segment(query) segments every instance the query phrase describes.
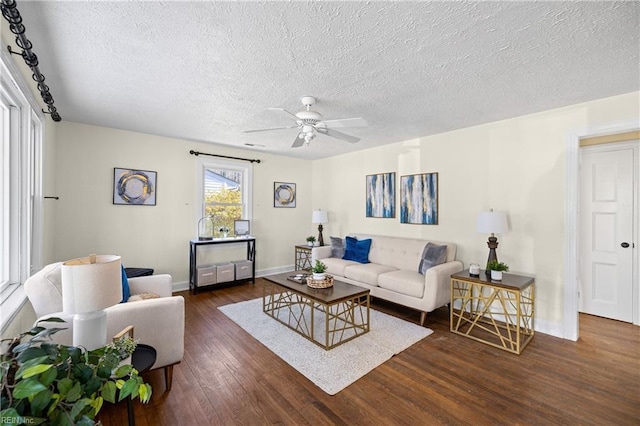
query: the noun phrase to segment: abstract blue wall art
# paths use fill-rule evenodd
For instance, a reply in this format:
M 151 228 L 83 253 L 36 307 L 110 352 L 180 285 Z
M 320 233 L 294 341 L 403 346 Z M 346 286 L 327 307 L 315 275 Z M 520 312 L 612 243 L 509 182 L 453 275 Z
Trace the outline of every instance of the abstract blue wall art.
M 400 222 L 412 224 L 423 224 L 438 225 L 438 173 L 426 173 L 424 174 L 410 175 L 401 177 L 401 199 Z
M 395 218 L 395 172 L 391 172 L 366 176 L 366 217 L 383 218 Z

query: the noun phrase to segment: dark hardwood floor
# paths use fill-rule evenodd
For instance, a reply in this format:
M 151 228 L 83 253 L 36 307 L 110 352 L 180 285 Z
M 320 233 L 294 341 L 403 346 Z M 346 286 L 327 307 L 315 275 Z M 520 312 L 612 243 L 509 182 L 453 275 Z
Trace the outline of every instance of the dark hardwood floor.
M 173 425 L 259 425 L 263 424 L 420 425 L 640 425 L 640 327 L 587 315 L 580 315 L 580 341 L 573 342 L 538 333 L 521 355 L 511 354 L 449 332 L 448 308 L 442 308 L 430 314 L 425 323 L 434 333 L 391 359 L 333 397 L 326 394 L 221 313 L 216 307 L 262 296 L 263 280 L 259 278 L 255 285 L 247 284 L 204 292 L 194 296 L 187 292 L 180 293 L 186 298 L 185 357 L 175 368 L 172 391 L 165 391 L 162 370 L 147 372 L 144 377 L 152 385 L 153 395 L 149 404 L 135 403 L 135 421 L 138 426 Z M 114 405 L 106 404 L 99 416 L 104 425 L 122 425 L 127 423 L 126 403 Z M 372 308 L 418 323 L 420 313 L 375 299 Z

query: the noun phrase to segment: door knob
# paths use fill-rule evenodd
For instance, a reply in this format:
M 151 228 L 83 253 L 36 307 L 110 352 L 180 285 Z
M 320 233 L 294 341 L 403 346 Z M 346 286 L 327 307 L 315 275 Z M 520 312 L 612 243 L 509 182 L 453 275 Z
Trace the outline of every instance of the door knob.
M 623 242 L 622 244 L 621 242 L 621 247 L 626 248 L 630 247 L 629 246 L 629 243 L 625 242 Z

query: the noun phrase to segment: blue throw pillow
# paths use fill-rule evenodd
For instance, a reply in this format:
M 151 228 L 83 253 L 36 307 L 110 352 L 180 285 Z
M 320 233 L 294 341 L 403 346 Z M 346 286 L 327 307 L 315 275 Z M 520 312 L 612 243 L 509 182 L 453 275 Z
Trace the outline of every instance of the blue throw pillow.
M 122 303 L 127 302 L 130 296 L 130 290 L 128 280 L 124 266 L 123 265 L 121 270 L 122 280 L 122 290 L 123 298 L 121 302 Z
M 359 240 L 355 238 L 347 236 L 346 241 L 345 253 L 342 259 L 355 261 L 361 263 L 370 263 L 368 257 L 371 245 L 371 239 Z

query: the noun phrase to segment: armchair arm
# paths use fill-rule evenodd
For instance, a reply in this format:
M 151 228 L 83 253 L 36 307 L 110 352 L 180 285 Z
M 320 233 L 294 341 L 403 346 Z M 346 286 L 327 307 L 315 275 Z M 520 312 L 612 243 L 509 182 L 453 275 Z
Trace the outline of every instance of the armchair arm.
M 170 297 L 172 294 L 172 279 L 171 275 L 165 274 L 160 274 L 158 275 L 143 276 L 128 279 L 131 295 L 139 294 L 149 292 L 155 293 L 162 297 Z
M 153 368 L 162 367 L 180 362 L 184 353 L 184 331 L 185 327 L 184 306 L 184 299 L 181 295 L 171 297 L 164 297 L 132 303 L 122 303 L 106 309 L 107 315 L 107 335 L 112 337 L 129 325 L 134 326 L 135 334 L 135 339 L 141 343 L 153 346 L 157 352 L 157 358 Z
M 331 257 L 332 249 L 331 251 L 331 246 L 321 246 L 317 247 L 313 247 L 312 250 L 312 265 L 316 263 L 314 262 L 319 259 L 327 258 Z
M 433 300 L 434 304 L 429 311 L 445 305 L 450 302 L 450 276 L 453 274 L 462 270 L 464 265 L 459 261 L 451 261 L 433 267 L 427 270 L 425 274 L 425 293 L 429 293 L 431 300 Z

